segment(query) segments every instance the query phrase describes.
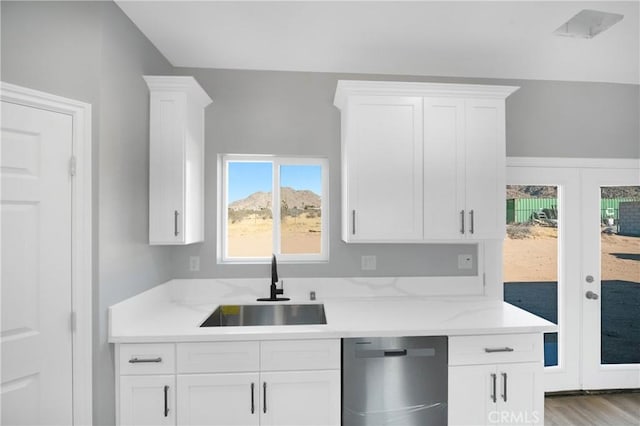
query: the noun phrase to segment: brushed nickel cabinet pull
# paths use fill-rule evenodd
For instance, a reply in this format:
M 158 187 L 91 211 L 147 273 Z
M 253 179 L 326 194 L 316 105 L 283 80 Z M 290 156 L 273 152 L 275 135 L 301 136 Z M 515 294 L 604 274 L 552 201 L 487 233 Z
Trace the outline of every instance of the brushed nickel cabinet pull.
M 508 352 L 513 352 L 514 350 L 513 348 L 507 347 L 503 347 L 501 348 L 484 348 L 484 351 L 487 353 Z
M 470 210 L 469 214 L 470 216 L 470 234 L 474 234 L 474 210 Z
M 143 359 L 137 358 L 131 358 L 128 362 L 133 364 L 138 363 L 158 363 L 162 362 L 162 358 L 160 357 L 156 357 L 158 358 L 141 358 Z
M 178 226 L 178 219 L 179 213 L 176 209 L 174 212 L 174 236 L 178 236 L 179 235 Z
M 465 233 L 465 214 L 464 210 L 461 210 L 460 212 L 461 222 L 461 226 L 460 233 L 463 234 Z

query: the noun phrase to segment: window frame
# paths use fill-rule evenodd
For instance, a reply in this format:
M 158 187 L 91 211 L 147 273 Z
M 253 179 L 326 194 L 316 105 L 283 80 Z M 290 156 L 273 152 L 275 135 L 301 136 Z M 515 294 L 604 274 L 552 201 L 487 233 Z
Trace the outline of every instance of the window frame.
M 219 208 L 218 213 L 217 264 L 262 264 L 271 262 L 271 254 L 266 257 L 229 257 L 228 252 L 228 204 L 228 187 L 229 179 L 228 164 L 231 162 L 272 163 L 272 216 L 273 220 L 272 237 L 272 248 L 280 263 L 325 263 L 329 261 L 329 165 L 327 157 L 301 156 L 288 156 L 272 155 L 220 154 L 218 160 L 218 202 Z M 320 166 L 321 174 L 321 223 L 320 254 L 281 254 L 281 229 L 280 166 L 303 166 L 305 165 Z

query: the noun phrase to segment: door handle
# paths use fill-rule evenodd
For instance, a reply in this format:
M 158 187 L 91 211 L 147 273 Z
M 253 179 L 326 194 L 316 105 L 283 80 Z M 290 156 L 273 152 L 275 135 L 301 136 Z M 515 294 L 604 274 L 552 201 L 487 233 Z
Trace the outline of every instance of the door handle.
M 384 352 L 384 356 L 387 357 L 402 356 L 406 356 L 407 354 L 407 350 L 405 349 L 401 349 L 396 350 L 385 350 Z
M 585 297 L 588 299 L 593 300 L 597 300 L 599 297 L 600 296 L 592 291 L 588 291 L 585 293 Z
M 267 386 L 266 382 L 263 382 L 263 412 L 266 413 L 267 413 Z
M 491 374 L 492 384 L 492 392 L 490 397 L 491 397 L 492 402 L 496 403 L 497 402 L 496 391 L 496 384 L 497 378 L 495 373 L 493 373 Z
M 168 393 L 169 387 L 170 386 L 166 385 L 164 387 L 164 417 L 168 417 L 169 412 L 168 403 Z
M 254 389 L 255 385 L 252 381 L 251 386 L 251 414 L 254 414 L 255 412 L 254 394 Z
M 356 209 L 352 210 L 352 235 L 355 235 L 356 233 Z
M 503 390 L 502 397 L 504 402 L 507 402 L 507 373 L 501 373 L 503 382 Z

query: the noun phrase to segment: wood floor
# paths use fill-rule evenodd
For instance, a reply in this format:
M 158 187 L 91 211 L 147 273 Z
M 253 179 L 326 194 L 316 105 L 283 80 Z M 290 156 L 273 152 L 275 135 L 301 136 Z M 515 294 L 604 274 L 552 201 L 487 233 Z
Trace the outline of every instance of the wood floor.
M 600 426 L 620 426 L 627 425 L 640 426 L 640 392 L 628 392 L 622 393 L 583 395 L 557 395 L 545 397 L 545 426 L 585 426 L 589 425 Z

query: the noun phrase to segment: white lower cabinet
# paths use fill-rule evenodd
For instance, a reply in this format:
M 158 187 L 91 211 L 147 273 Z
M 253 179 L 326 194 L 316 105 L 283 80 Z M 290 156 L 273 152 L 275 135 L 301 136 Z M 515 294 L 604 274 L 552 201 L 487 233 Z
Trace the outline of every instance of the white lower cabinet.
M 260 381 L 258 372 L 254 373 L 206 374 L 184 375 L 178 375 L 177 380 L 177 425 L 183 425 L 240 426 L 259 425 L 259 405 L 260 399 L 259 385 Z
M 187 426 L 205 425 L 212 426 L 245 426 L 256 425 L 300 426 L 313 425 L 320 426 L 340 424 L 340 406 L 339 402 L 340 386 L 340 370 L 330 370 L 326 371 L 304 371 L 253 373 L 177 375 L 177 424 Z
M 317 371 L 271 372 L 261 374 L 261 389 L 263 393 L 261 399 L 261 426 L 327 426 L 332 425 L 339 426 L 341 421 L 340 404 L 341 376 L 339 370 Z
M 118 425 L 160 425 L 265 426 L 339 426 L 341 401 L 340 340 L 336 339 L 310 340 L 182 343 L 174 344 L 130 344 L 117 346 L 118 402 Z
M 451 337 L 449 341 L 449 404 L 448 419 L 449 425 L 542 425 L 544 420 L 544 393 L 542 383 L 543 368 L 540 348 L 542 339 L 541 335 L 494 336 Z M 478 353 L 474 362 L 472 355 L 474 348 Z
M 175 375 L 144 375 L 142 376 L 121 376 L 119 390 L 119 405 L 120 409 L 119 424 L 125 426 L 150 425 L 148 426 L 175 425 L 176 414 L 175 405 Z

